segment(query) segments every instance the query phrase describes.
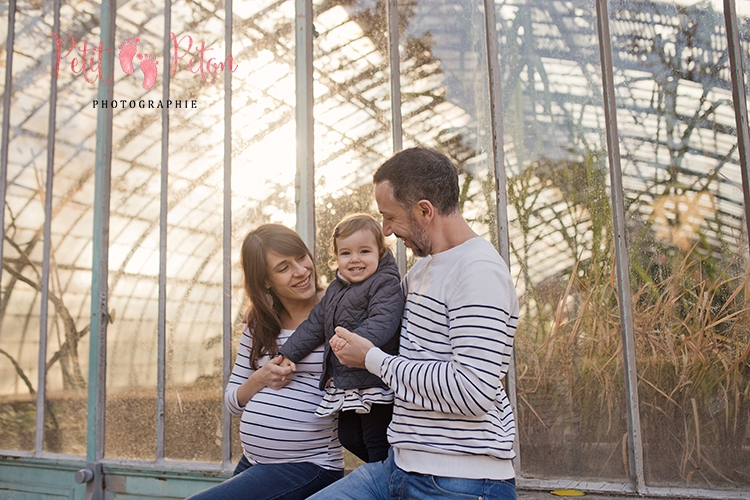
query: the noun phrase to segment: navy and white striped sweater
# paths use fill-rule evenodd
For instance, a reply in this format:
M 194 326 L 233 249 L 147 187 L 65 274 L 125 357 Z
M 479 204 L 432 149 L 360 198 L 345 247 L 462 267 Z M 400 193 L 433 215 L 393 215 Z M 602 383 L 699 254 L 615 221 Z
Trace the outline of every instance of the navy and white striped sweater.
M 406 299 L 398 356 L 387 355 L 378 349 L 370 349 L 366 359 L 367 369 L 380 376 L 395 392 L 394 416 L 388 432 L 397 465 L 403 470 L 440 476 L 472 478 L 507 479 L 514 476 L 511 460 L 515 455 L 512 447 L 515 435 L 515 422 L 509 401 L 501 382 L 509 366 L 518 319 L 518 298 L 507 266 L 490 243 L 477 237 L 449 250 L 420 259 L 408 273 L 403 282 Z

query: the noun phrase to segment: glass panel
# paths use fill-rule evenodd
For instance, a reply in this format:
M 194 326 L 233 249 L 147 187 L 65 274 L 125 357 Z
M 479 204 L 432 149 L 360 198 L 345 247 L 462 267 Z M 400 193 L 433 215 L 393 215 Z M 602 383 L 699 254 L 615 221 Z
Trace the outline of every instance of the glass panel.
M 743 198 L 724 21 L 719 2 L 683 1 L 679 2 L 613 1 L 610 11 L 626 205 L 639 382 L 646 479 L 648 485 L 673 485 L 708 488 L 727 487 L 747 490 L 750 480 L 747 451 L 748 425 L 747 389 L 750 381 L 746 363 L 750 328 L 748 322 L 748 251 L 743 208 Z
M 108 326 L 107 343 L 107 389 L 105 451 L 106 457 L 155 460 L 156 436 L 157 325 L 158 317 L 159 224 L 161 149 L 161 111 L 158 107 L 162 97 L 162 73 L 168 65 L 163 59 L 163 6 L 159 1 L 121 4 L 117 11 L 115 37 L 115 52 L 113 101 L 113 133 L 110 211 L 109 262 L 109 310 L 113 319 Z M 170 112 L 179 117 L 185 110 L 175 110 Z M 149 101 L 154 101 L 154 108 L 149 108 Z
M 236 62 L 236 70 L 232 75 L 232 263 L 232 364 L 235 358 L 242 328 L 241 319 L 247 307 L 241 269 L 239 264 L 241 244 L 247 232 L 263 223 L 278 222 L 295 228 L 294 181 L 296 168 L 295 87 L 294 59 L 295 53 L 295 7 L 293 1 L 253 0 L 234 0 L 233 5 L 233 43 L 232 54 Z M 242 455 L 242 449 L 239 437 L 239 418 L 232 419 L 232 462 L 236 463 Z M 221 327 L 212 331 L 212 342 L 221 345 Z M 213 375 L 221 387 L 221 364 L 214 364 Z
M 356 212 L 370 213 L 379 221 L 380 217 L 374 204 L 372 177 L 374 170 L 393 153 L 392 136 L 388 29 L 384 2 L 368 0 L 316 2 L 314 23 L 316 35 L 313 42 L 314 80 L 315 84 L 314 127 L 315 187 L 316 267 L 325 284 L 335 278 L 335 261 L 330 241 L 334 228 L 345 215 Z M 350 471 L 362 462 L 348 450 L 344 450 L 345 468 Z M 389 238 L 390 242 L 395 253 L 395 238 Z
M 263 223 L 278 222 L 293 228 L 295 221 L 294 190 L 295 162 L 295 131 L 294 114 L 295 104 L 294 81 L 294 2 L 266 0 L 234 0 L 233 5 L 233 31 L 232 54 L 236 67 L 232 77 L 232 246 L 231 258 L 232 278 L 232 356 L 229 364 L 234 363 L 243 325 L 241 320 L 248 305 L 245 296 L 240 265 L 240 247 L 247 232 Z M 217 324 L 204 342 L 216 352 L 210 376 L 221 389 L 221 324 Z M 236 464 L 242 455 L 242 446 L 239 433 L 239 418 L 233 416 L 231 434 L 232 462 Z M 222 401 L 211 403 L 219 418 Z M 221 277 L 220 261 L 216 260 L 215 275 Z M 220 302 L 217 301 L 216 318 L 220 318 Z M 217 419 L 212 431 L 220 430 Z
M 42 14 L 50 7 L 42 2 L 21 1 L 17 4 L 13 58 L 10 121 L 10 136 L 4 222 L 2 297 L 0 305 L 0 352 L 3 360 L 0 367 L 0 441 L 3 449 L 33 450 L 35 446 L 36 392 L 39 374 L 38 369 L 42 259 L 43 247 L 44 204 L 50 81 L 49 36 L 51 32 L 50 18 Z
M 372 191 L 372 172 L 392 154 L 392 145 L 389 59 L 385 2 L 359 1 L 326 2 L 315 7 L 315 27 L 317 35 L 314 40 L 315 94 L 314 121 L 315 137 L 316 242 L 317 268 L 328 281 L 336 276 L 328 264 L 331 257 L 330 238 L 335 226 L 346 214 L 354 212 L 370 212 L 379 220 Z
M 49 286 L 50 299 L 49 310 L 47 360 L 47 399 L 45 421 L 45 451 L 82 455 L 86 454 L 87 397 L 91 298 L 91 281 L 94 175 L 94 141 L 96 122 L 96 111 L 91 104 L 96 97 L 97 88 L 69 69 L 76 51 L 61 60 L 58 74 L 55 149 L 55 161 L 52 209 L 50 275 Z M 83 34 L 80 20 L 100 15 L 89 3 L 62 2 L 59 39 L 61 44 L 61 58 L 70 48 L 70 36 L 75 37 L 77 45 L 85 41 L 94 43 L 95 36 Z
M 625 401 L 618 302 L 612 276 L 614 263 L 612 229 L 595 4 L 593 0 L 571 3 L 534 1 L 495 2 L 501 67 L 506 171 L 508 176 L 511 270 L 518 284 L 521 309 L 515 349 L 518 409 L 517 422 L 520 444 L 522 475 L 529 478 L 568 478 L 622 482 L 627 480 L 627 454 L 623 454 L 626 432 Z
M 232 252 L 232 311 L 233 327 L 231 364 L 235 358 L 243 325 L 241 319 L 247 307 L 241 269 L 239 264 L 241 243 L 247 232 L 265 222 L 280 222 L 294 228 L 295 221 L 294 188 L 296 149 L 289 146 L 296 141 L 295 121 L 294 66 L 295 43 L 294 32 L 294 1 L 271 1 L 243 0 L 233 2 L 233 45 L 232 54 L 237 63 L 232 78 Z M 239 436 L 239 418 L 233 416 L 231 436 L 232 462 L 236 463 L 243 454 Z M 217 380 L 221 381 L 221 366 L 217 364 L 213 372 Z M 213 332 L 215 342 L 219 343 L 221 329 Z
M 489 84 L 483 10 L 478 2 L 444 0 L 433 2 L 420 2 L 409 0 L 398 3 L 400 21 L 403 25 L 399 43 L 401 56 L 400 71 L 404 148 L 419 145 L 436 148 L 449 156 L 459 169 L 461 188 L 460 204 L 463 214 L 475 231 L 497 245 L 494 163 L 492 152 L 491 111 L 489 104 Z
M 238 263 L 240 245 L 246 233 L 261 223 L 278 222 L 294 228 L 295 220 L 295 204 L 294 181 L 296 168 L 295 83 L 294 67 L 295 45 L 294 26 L 295 10 L 294 1 L 243 0 L 233 2 L 234 16 L 234 32 L 233 53 L 237 68 L 232 77 L 233 94 L 232 99 L 233 116 L 232 179 L 234 243 L 233 260 Z M 237 273 L 232 283 L 241 288 L 241 273 Z
M 185 55 L 174 67 L 169 93 L 174 99 L 195 100 L 198 108 L 170 114 L 169 163 L 169 210 L 167 224 L 167 334 L 166 457 L 178 460 L 221 461 L 221 422 L 222 392 L 221 369 L 222 347 L 222 259 L 224 157 L 224 77 L 229 70 L 211 75 L 205 62 L 211 57 L 220 61 L 225 60 L 224 11 L 220 9 L 207 10 L 192 2 L 177 1 L 172 8 L 172 31 L 176 34 L 178 57 Z M 203 68 L 190 70 L 189 58 L 199 61 L 198 47 L 204 47 Z
M 740 33 L 742 62 L 744 70 L 744 82 L 747 102 L 750 103 L 750 59 L 748 56 L 750 53 L 750 0 L 736 0 L 737 19 Z M 741 433 L 737 434 L 737 443 L 746 443 L 750 442 L 750 425 L 746 424 L 744 434 Z M 742 483 L 746 489 L 750 489 L 748 486 L 748 478 L 750 473 L 745 472 L 745 479 Z M 749 464 L 750 460 L 745 453 L 741 463 L 745 464 Z M 744 398 L 746 414 L 748 411 L 748 398 L 746 394 Z M 750 386 L 746 376 L 742 383 L 747 387 Z M 741 172 L 738 168 L 734 175 L 741 177 Z M 743 218 L 743 230 L 747 225 L 747 220 Z M 736 403 L 733 408 L 740 409 Z M 734 444 L 732 448 L 737 449 L 737 444 Z M 746 450 L 747 446 L 743 445 L 742 449 Z M 746 185 L 744 191 L 749 190 Z M 747 247 L 743 250 L 747 254 Z M 743 469 L 747 472 L 747 466 Z M 749 150 L 746 154 L 750 154 Z

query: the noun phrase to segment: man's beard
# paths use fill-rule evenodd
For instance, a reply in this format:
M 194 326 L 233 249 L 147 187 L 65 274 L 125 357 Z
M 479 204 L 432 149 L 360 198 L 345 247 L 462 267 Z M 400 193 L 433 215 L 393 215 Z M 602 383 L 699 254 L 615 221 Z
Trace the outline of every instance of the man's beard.
M 431 254 L 431 243 L 424 229 L 419 224 L 413 214 L 409 214 L 409 237 L 401 239 L 406 239 L 410 242 L 412 251 L 417 257 L 424 257 Z

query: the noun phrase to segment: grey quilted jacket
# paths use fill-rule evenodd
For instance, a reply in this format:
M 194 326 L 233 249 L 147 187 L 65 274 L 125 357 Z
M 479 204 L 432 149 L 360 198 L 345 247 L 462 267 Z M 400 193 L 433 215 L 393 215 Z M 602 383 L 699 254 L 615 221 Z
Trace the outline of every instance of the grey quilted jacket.
M 339 389 L 386 387 L 380 378 L 364 369 L 351 368 L 341 364 L 333 352 L 328 341 L 334 334 L 334 327 L 341 326 L 366 338 L 389 354 L 398 354 L 399 332 L 404 305 L 404 297 L 396 264 L 391 252 L 386 252 L 374 274 L 363 282 L 351 284 L 339 277 L 329 285 L 322 300 L 312 310 L 307 320 L 302 323 L 280 349 L 281 354 L 296 364 L 324 342 L 324 366 L 319 386 L 323 390 L 329 378 L 333 377 L 335 387 Z

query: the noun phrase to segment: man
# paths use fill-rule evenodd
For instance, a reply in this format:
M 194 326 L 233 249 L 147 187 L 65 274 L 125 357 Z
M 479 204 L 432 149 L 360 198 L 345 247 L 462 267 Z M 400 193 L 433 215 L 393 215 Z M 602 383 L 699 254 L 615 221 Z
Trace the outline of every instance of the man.
M 413 148 L 398 152 L 374 173 L 375 198 L 383 218 L 384 235 L 394 234 L 420 258 L 403 280 L 406 303 L 401 328 L 400 355 L 387 355 L 365 339 L 340 327 L 330 343 L 343 365 L 362 367 L 382 378 L 395 392 L 395 410 L 387 435 L 392 448 L 388 460 L 362 465 L 346 477 L 310 498 L 317 499 L 406 499 L 447 498 L 516 499 L 513 463 L 515 424 L 511 407 L 500 380 L 507 374 L 518 317 L 518 300 L 507 266 L 492 245 L 476 235 L 460 213 L 457 169 L 446 156 L 431 149 Z

